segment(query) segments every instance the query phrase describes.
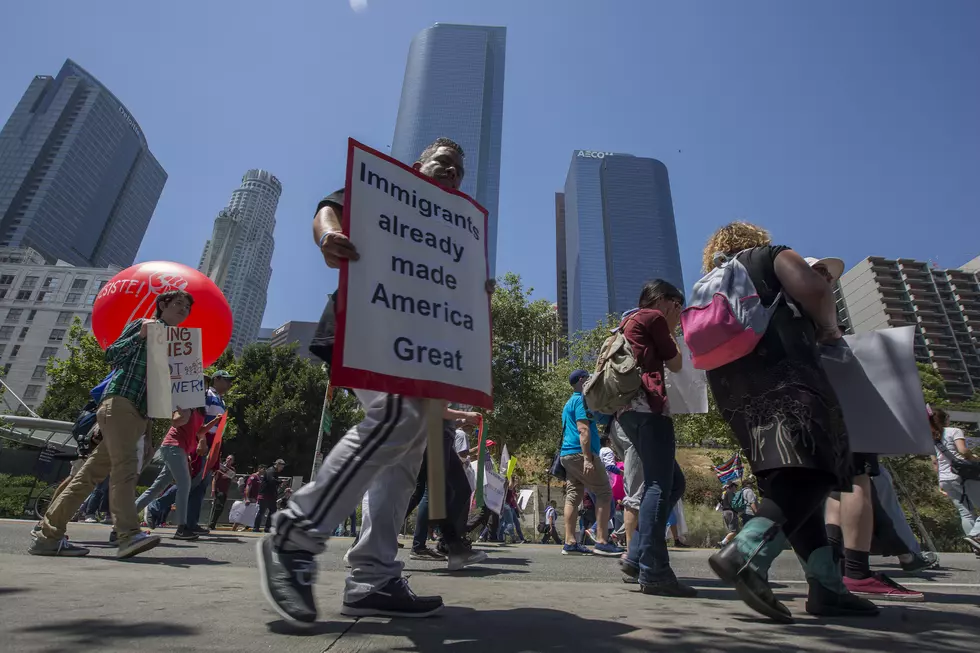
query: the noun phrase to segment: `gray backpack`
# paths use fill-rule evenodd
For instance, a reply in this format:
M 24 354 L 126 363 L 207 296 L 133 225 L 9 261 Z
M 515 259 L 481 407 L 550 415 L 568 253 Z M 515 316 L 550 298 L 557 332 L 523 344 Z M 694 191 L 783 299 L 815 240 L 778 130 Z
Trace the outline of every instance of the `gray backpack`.
M 641 379 L 642 371 L 634 355 L 630 344 L 623 333 L 625 323 L 610 336 L 605 341 L 600 349 L 595 371 L 584 384 L 583 396 L 589 410 L 605 414 L 613 414 L 629 405 L 641 388 Z M 631 319 L 627 317 L 626 324 Z

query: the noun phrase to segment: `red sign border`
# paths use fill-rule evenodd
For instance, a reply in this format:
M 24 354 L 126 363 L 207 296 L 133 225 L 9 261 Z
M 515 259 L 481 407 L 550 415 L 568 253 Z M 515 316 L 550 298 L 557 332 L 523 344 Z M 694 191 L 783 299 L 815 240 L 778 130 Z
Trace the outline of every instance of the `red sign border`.
M 443 400 L 471 405 L 489 410 L 493 408 L 493 396 L 476 390 L 434 381 L 425 381 L 378 373 L 345 366 L 343 359 L 347 322 L 348 261 L 341 262 L 336 305 L 336 327 L 334 351 L 331 366 L 331 384 L 335 386 L 371 390 L 408 396 Z M 413 168 L 349 137 L 342 229 L 345 234 L 350 235 L 350 201 L 353 177 L 354 150 L 360 149 L 399 167 L 443 192 L 447 192 L 468 200 L 484 217 L 484 244 L 487 280 L 490 278 L 488 244 L 488 211 L 466 194 L 439 186 Z M 490 312 L 490 297 L 488 293 L 487 299 L 492 347 L 492 316 Z

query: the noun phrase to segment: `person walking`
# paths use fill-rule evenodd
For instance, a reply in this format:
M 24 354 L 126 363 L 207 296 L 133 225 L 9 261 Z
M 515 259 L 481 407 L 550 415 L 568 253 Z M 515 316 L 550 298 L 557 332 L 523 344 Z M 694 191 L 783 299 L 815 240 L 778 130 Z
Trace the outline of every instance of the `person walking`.
M 588 410 L 582 395 L 583 385 L 590 375 L 584 370 L 575 370 L 568 379 L 574 391 L 562 410 L 563 438 L 560 453 L 562 465 L 567 472 L 564 514 L 566 534 L 562 555 L 593 554 L 603 556 L 618 556 L 624 551 L 609 542 L 608 526 L 612 495 L 607 474 L 599 459 L 600 442 L 595 419 Z M 595 495 L 595 508 L 597 525 L 595 536 L 596 543 L 592 550 L 577 542 L 575 526 L 579 505 L 583 500 L 583 493 L 586 488 Z
M 117 559 L 125 559 L 154 548 L 161 541 L 158 536 L 145 534 L 140 529 L 134 498 L 138 474 L 140 441 L 149 428 L 146 393 L 147 349 L 146 337 L 149 325 L 157 322 L 176 327 L 187 318 L 193 304 L 193 296 L 182 290 L 171 290 L 156 296 L 156 318 L 137 319 L 127 325 L 115 342 L 106 349 L 105 358 L 115 371 L 104 392 L 97 413 L 97 422 L 103 438 L 63 492 L 54 499 L 45 513 L 41 530 L 28 551 L 31 555 L 54 556 L 81 556 L 89 554 L 89 550 L 70 543 L 65 536 L 67 524 L 91 490 L 106 476 L 110 476 L 110 501 L 113 512 L 114 529 L 118 537 Z
M 949 417 L 947 412 L 940 408 L 930 408 L 930 423 L 935 446 L 934 467 L 938 476 L 940 489 L 952 502 L 959 513 L 965 542 L 976 552 L 980 554 L 980 478 L 968 476 L 970 468 L 975 475 L 980 471 L 980 464 L 967 446 L 965 434 L 961 429 L 949 427 Z M 963 465 L 964 462 L 973 462 L 970 466 Z
M 236 476 L 236 471 L 234 465 L 234 455 L 228 455 L 215 474 L 212 484 L 212 491 L 213 501 L 209 521 L 209 529 L 214 530 L 224 510 L 231 484 Z
M 209 453 L 217 434 L 219 419 L 226 411 L 224 397 L 231 387 L 234 377 L 229 371 L 219 370 L 206 379 L 209 384 L 206 391 L 205 402 L 207 418 L 211 425 L 206 437 L 206 448 L 203 454 L 204 462 L 208 460 Z M 199 522 L 204 500 L 208 490 L 212 488 L 212 480 L 218 471 L 220 463 L 220 456 L 216 456 L 215 461 L 210 468 L 202 468 L 198 475 L 193 477 L 192 487 L 188 500 L 188 513 L 187 518 L 189 529 L 201 536 L 209 534 L 209 529 L 200 526 Z
M 618 421 L 638 452 L 643 469 L 644 491 L 640 504 L 638 531 L 620 565 L 625 576 L 638 580 L 643 594 L 683 598 L 690 598 L 698 595 L 696 589 L 678 581 L 670 565 L 665 536 L 668 529 L 668 518 L 674 506 L 683 495 L 685 486 L 684 476 L 675 458 L 676 440 L 666 393 L 665 368 L 677 373 L 682 369 L 683 360 L 673 335 L 678 327 L 684 296 L 675 286 L 659 278 L 644 284 L 636 310 L 625 313 L 619 327 L 630 345 L 641 370 L 641 389 L 628 406 L 618 414 Z
M 341 612 L 349 617 L 377 615 L 421 617 L 436 613 L 444 606 L 440 596 L 422 597 L 414 594 L 401 574 L 404 565 L 396 559 L 397 537 L 421 462 L 426 440 L 425 400 L 421 398 L 358 390 L 354 391 L 365 410 L 364 420 L 346 433 L 326 457 L 315 479 L 295 493 L 289 507 L 277 514 L 275 535 L 259 541 L 257 555 L 263 592 L 275 610 L 286 619 L 305 625 L 317 621 L 317 610 L 312 589 L 315 573 L 315 556 L 321 552 L 334 528 L 367 493 L 369 506 L 362 516 L 361 538 L 347 554 L 351 566 Z M 314 218 L 314 238 L 328 266 L 335 268 L 346 262 L 356 266 L 359 255 L 354 244 L 343 234 L 341 219 L 345 197 L 341 190 L 322 200 Z M 450 190 L 458 190 L 463 178 L 463 149 L 449 138 L 439 138 L 423 151 L 414 165 L 419 174 Z M 323 360 L 330 360 L 334 333 L 335 317 L 332 295 L 326 306 L 311 347 Z M 486 292 L 493 293 L 493 281 L 488 279 Z
M 792 623 L 792 614 L 773 594 L 766 577 L 773 560 L 782 552 L 787 539 L 803 564 L 808 585 L 806 612 L 817 615 L 877 615 L 875 604 L 848 592 L 825 532 L 823 506 L 833 489 L 849 489 L 853 478 L 852 460 L 839 402 L 821 365 L 817 343 L 837 344 L 841 339 L 832 289 L 793 249 L 772 245 L 768 231 L 743 221 L 727 224 L 712 235 L 702 253 L 705 273 L 734 259 L 748 275 L 762 306 L 771 310 L 771 319 L 757 346 L 746 355 L 706 372 L 709 386 L 722 417 L 731 428 L 755 474 L 763 497 L 756 515 L 723 549 L 709 558 L 710 567 L 722 581 L 735 586 L 739 596 L 750 608 L 780 623 Z
M 265 515 L 265 524 L 264 531 L 269 534 L 274 515 L 277 511 L 277 503 L 279 488 L 279 476 L 287 463 L 281 458 L 276 460 L 274 464 L 266 469 L 259 479 L 259 487 L 257 499 L 258 509 L 253 525 L 253 532 L 259 532 L 262 521 Z
M 557 504 L 555 500 L 549 502 L 545 512 L 545 531 L 541 543 L 546 545 L 552 541 L 556 544 L 562 545 L 562 540 L 557 529 Z

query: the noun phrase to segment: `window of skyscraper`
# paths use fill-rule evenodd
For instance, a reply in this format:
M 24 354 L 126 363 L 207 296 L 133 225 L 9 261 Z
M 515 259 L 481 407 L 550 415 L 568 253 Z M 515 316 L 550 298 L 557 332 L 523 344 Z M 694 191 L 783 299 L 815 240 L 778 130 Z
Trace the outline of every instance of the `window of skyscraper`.
M 49 341 L 63 341 L 67 330 L 61 329 L 53 329 L 49 336 Z
M 8 311 L 5 322 L 10 323 L 17 323 L 21 318 L 23 313 L 23 309 L 12 309 Z
M 40 380 L 46 378 L 46 365 L 40 365 L 36 366 L 33 374 L 32 379 Z
M 70 289 L 74 290 L 81 291 L 85 289 L 87 285 L 88 280 L 84 278 L 75 278 Z
M 23 289 L 34 289 L 40 277 L 34 276 L 26 276 L 23 281 L 21 287 Z

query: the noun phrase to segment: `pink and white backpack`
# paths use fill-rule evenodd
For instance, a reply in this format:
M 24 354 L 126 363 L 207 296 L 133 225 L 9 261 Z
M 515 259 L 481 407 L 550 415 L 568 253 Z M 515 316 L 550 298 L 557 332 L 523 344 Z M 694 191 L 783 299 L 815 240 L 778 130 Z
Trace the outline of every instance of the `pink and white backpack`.
M 692 364 L 696 369 L 713 370 L 745 356 L 753 351 L 761 339 L 782 296 L 782 291 L 768 308 L 764 307 L 746 268 L 734 256 L 730 258 L 720 253 L 715 255 L 715 261 L 722 260 L 721 265 L 710 271 L 694 285 L 687 307 L 680 316 L 685 342 L 692 355 Z

